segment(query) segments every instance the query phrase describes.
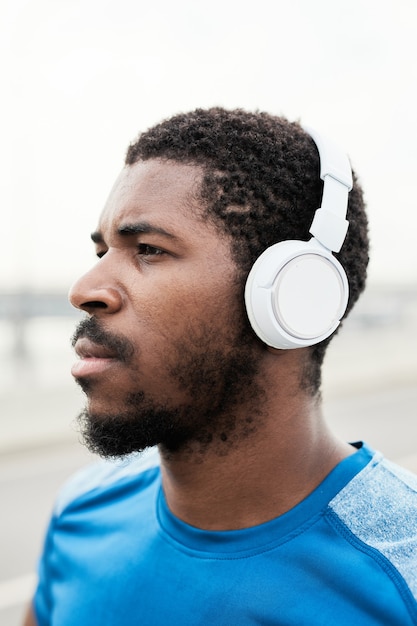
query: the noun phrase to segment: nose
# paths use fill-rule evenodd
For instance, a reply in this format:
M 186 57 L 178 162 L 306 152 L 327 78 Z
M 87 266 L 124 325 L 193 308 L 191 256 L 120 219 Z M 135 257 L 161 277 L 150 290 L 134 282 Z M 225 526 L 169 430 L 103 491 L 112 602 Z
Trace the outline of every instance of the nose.
M 69 292 L 69 299 L 72 305 L 77 308 L 86 312 L 91 315 L 100 313 L 109 314 L 115 313 L 122 307 L 123 299 L 121 290 L 117 285 L 113 285 L 109 276 L 104 276 L 98 269 L 100 262 L 97 265 L 75 282 Z

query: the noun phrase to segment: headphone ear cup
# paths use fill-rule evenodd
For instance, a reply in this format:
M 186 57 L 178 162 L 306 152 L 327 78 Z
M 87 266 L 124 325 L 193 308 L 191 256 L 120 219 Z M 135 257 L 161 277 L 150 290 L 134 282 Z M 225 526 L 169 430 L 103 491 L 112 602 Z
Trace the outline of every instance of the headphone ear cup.
M 274 348 L 287 349 L 311 346 L 325 339 L 335 331 L 346 309 L 348 298 L 348 283 L 344 269 L 334 256 L 313 237 L 309 242 L 297 241 L 285 241 L 274 245 L 264 251 L 254 264 L 248 276 L 245 289 L 245 300 L 248 317 L 254 331 L 263 342 Z

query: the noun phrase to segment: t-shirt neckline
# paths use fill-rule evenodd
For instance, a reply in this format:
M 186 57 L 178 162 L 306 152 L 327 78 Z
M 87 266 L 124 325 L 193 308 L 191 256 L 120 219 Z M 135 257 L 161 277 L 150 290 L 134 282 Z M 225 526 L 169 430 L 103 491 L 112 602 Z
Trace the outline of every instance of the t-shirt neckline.
M 299 534 L 324 514 L 328 504 L 346 484 L 368 464 L 375 453 L 365 444 L 361 444 L 357 452 L 342 460 L 326 477 L 317 488 L 298 504 L 283 515 L 262 524 L 243 529 L 222 531 L 208 531 L 191 526 L 178 518 L 169 510 L 161 485 L 157 497 L 157 516 L 161 531 L 166 540 L 173 544 L 179 549 L 203 558 L 242 558 L 269 550 Z

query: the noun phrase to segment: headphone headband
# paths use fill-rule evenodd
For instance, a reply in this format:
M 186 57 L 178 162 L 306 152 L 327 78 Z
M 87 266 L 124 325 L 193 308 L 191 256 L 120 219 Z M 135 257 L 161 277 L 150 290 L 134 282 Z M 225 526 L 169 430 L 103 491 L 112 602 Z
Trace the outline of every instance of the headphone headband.
M 348 199 L 348 194 L 353 184 L 351 167 L 347 155 L 332 141 L 307 125 L 304 129 L 312 138 L 317 146 L 320 158 L 320 177 L 324 182 L 321 206 L 316 212 L 309 232 L 324 246 L 329 250 L 338 252 L 341 248 L 347 233 L 348 225 L 346 218 Z

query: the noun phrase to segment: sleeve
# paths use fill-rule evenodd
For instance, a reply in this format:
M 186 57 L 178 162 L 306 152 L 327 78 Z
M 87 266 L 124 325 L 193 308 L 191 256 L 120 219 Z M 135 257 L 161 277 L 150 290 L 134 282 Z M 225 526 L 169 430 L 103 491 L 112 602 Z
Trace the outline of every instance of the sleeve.
M 38 626 L 52 626 L 55 616 L 63 599 L 62 593 L 66 593 L 67 589 L 65 583 L 72 572 L 68 570 L 68 560 L 64 556 L 73 554 L 73 543 L 77 538 L 77 526 L 71 525 L 68 531 L 68 521 L 79 503 L 84 503 L 123 478 L 140 473 L 145 470 L 159 465 L 159 457 L 156 449 L 152 449 L 145 454 L 118 461 L 103 461 L 88 465 L 80 470 L 68 480 L 61 489 L 58 495 L 46 534 L 42 552 L 38 565 L 38 582 L 34 597 L 33 607 Z M 91 501 L 89 506 L 94 507 Z
M 53 541 L 55 522 L 55 517 L 53 516 L 50 521 L 45 538 L 43 549 L 38 565 L 38 581 L 33 602 L 33 608 L 37 622 L 37 626 L 49 626 L 51 623 L 51 617 L 53 608 L 52 604 L 51 583 L 53 579 L 53 575 L 51 571 L 51 554 L 53 550 Z

